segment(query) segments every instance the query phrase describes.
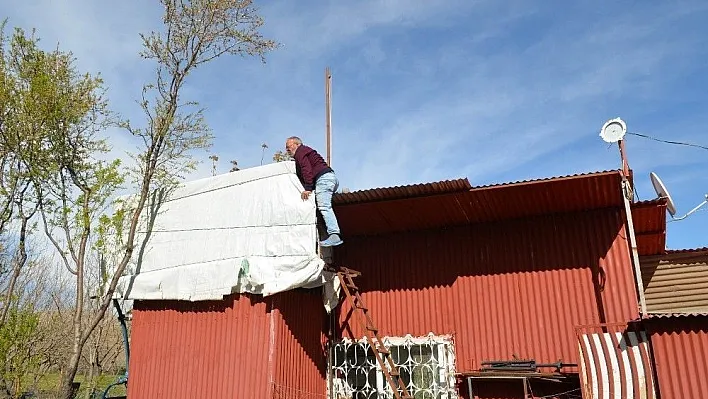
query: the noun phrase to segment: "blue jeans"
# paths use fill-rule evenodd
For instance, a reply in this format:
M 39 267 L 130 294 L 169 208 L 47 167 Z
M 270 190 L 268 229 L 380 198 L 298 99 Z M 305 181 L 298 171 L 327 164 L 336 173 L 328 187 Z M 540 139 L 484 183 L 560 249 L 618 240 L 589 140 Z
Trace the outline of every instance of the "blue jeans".
M 320 176 L 315 183 L 315 196 L 318 209 L 322 215 L 325 223 L 328 235 L 336 234 L 340 235 L 340 231 L 335 214 L 332 208 L 332 196 L 340 186 L 336 176 L 333 172 L 329 172 Z

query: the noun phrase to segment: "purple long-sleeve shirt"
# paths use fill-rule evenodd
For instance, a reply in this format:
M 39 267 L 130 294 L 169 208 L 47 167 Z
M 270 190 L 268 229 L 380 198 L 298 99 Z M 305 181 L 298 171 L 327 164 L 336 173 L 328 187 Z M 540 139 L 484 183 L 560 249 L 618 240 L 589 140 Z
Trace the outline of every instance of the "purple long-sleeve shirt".
M 293 156 L 296 164 L 296 173 L 306 191 L 313 191 L 315 183 L 320 176 L 332 170 L 321 156 L 313 149 L 305 145 L 300 145 Z

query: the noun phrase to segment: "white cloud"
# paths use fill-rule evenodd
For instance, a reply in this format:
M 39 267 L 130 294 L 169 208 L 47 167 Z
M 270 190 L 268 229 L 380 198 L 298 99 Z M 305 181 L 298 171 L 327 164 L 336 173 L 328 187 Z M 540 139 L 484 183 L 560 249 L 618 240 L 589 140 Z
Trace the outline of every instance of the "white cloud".
M 615 168 L 619 165 L 617 151 L 601 142 L 596 133 L 605 120 L 621 115 L 633 130 L 659 137 L 701 142 L 708 121 L 705 116 L 708 47 L 700 45 L 707 32 L 704 26 L 708 5 L 701 1 L 683 1 L 680 8 L 670 3 L 594 4 L 515 1 L 443 1 L 366 0 L 358 2 L 270 2 L 261 7 L 266 20 L 265 33 L 283 43 L 283 47 L 269 56 L 267 65 L 239 58 L 219 60 L 190 77 L 188 94 L 207 107 L 207 117 L 217 137 L 213 151 L 220 156 L 220 171 L 228 171 L 230 159 L 238 159 L 242 168 L 259 164 L 263 141 L 274 151 L 282 147 L 284 138 L 295 133 L 324 152 L 323 70 L 328 65 L 333 66 L 333 95 L 334 165 L 343 186 L 358 189 L 469 176 L 474 185 Z M 137 32 L 160 28 L 159 3 L 34 2 L 9 6 L 11 23 L 38 27 L 40 37 L 73 50 L 84 68 L 104 72 L 114 104 L 129 117 L 140 118 L 132 101 L 153 70 L 137 56 L 141 44 Z M 698 175 L 699 183 L 707 187 L 705 153 L 632 138 L 627 139 L 630 162 L 637 173 L 640 192 L 650 193 L 646 176 L 651 169 Z M 683 204 L 696 195 L 678 182 L 673 189 Z M 208 162 L 200 168 L 199 176 L 209 174 Z M 131 143 L 116 139 L 119 149 Z

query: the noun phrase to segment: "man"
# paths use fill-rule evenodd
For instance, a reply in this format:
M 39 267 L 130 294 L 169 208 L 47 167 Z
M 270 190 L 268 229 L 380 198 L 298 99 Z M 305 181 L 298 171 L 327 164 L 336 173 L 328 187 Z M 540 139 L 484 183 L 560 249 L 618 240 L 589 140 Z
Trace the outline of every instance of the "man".
M 335 173 L 315 150 L 303 144 L 301 139 L 295 135 L 286 139 L 286 152 L 294 158 L 296 165 L 296 173 L 304 188 L 300 198 L 307 200 L 314 189 L 317 206 L 325 222 L 328 238 L 320 242 L 320 246 L 327 247 L 341 245 L 343 241 L 340 236 L 340 231 L 336 217 L 332 208 L 332 196 L 338 187 L 339 183 Z

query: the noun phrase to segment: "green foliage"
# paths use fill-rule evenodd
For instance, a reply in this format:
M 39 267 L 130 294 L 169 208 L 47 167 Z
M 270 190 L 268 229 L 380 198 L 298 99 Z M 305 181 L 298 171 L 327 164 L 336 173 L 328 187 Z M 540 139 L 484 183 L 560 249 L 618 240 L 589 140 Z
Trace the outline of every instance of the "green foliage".
M 26 376 L 37 373 L 42 357 L 33 349 L 39 333 L 39 316 L 32 308 L 20 308 L 13 306 L 10 310 L 6 321 L 0 328 L 0 364 L 4 365 L 0 370 L 0 375 L 10 393 L 16 396 L 26 388 L 27 381 Z
M 71 53 L 41 51 L 37 39 L 17 28 L 10 38 L 5 36 L 4 23 L 0 28 L 0 185 L 0 228 L 5 215 L 12 215 L 18 193 L 30 194 L 29 201 L 39 207 L 45 234 L 49 238 L 67 269 L 77 276 L 73 320 L 73 349 L 62 379 L 62 397 L 70 397 L 70 386 L 77 371 L 83 347 L 103 317 L 120 277 L 140 246 L 138 228 L 147 227 L 145 239 L 149 238 L 151 224 L 160 204 L 183 177 L 197 166 L 193 152 L 210 147 L 212 135 L 199 104 L 183 99 L 181 94 L 187 78 L 195 69 L 224 55 L 254 56 L 264 60 L 266 54 L 278 45 L 260 34 L 263 21 L 250 0 L 160 0 L 164 8 L 163 29 L 142 36 L 144 47 L 141 57 L 156 63 L 155 81 L 143 87 L 140 103 L 145 117 L 143 124 L 120 121 L 108 108 L 101 78 L 77 72 Z M 128 178 L 119 161 L 105 161 L 110 150 L 105 133 L 107 128 L 117 124 L 141 143 L 127 172 L 133 174 Z M 109 267 L 102 263 L 99 280 L 106 288 L 85 290 L 84 271 L 91 246 L 102 253 L 113 252 L 105 258 L 116 262 Z M 134 197 L 109 209 L 110 201 L 126 181 L 136 182 Z M 98 292 L 102 295 L 99 308 L 88 320 L 83 319 L 85 292 Z
M 16 167 L 3 175 L 8 182 L 8 175 L 31 183 L 35 203 L 41 204 L 49 228 L 59 227 L 68 232 L 80 232 L 89 226 L 93 217 L 104 210 L 106 202 L 123 182 L 119 161 L 107 162 L 98 159 L 110 150 L 104 134 L 105 129 L 115 123 L 114 117 L 108 109 L 101 78 L 77 72 L 71 54 L 57 50 L 50 52 L 42 51 L 34 34 L 28 37 L 22 29 L 16 29 L 10 39 L 3 34 L 0 43 L 1 64 L 0 74 L 2 105 L 0 109 L 0 150 L 6 161 Z

